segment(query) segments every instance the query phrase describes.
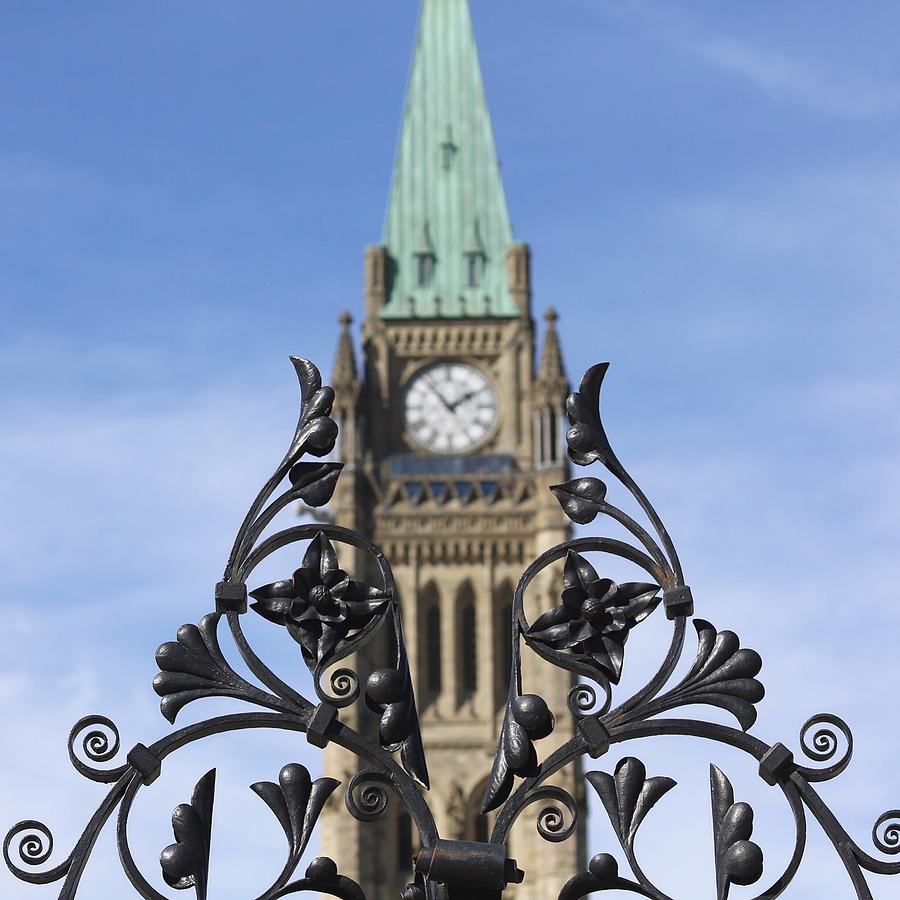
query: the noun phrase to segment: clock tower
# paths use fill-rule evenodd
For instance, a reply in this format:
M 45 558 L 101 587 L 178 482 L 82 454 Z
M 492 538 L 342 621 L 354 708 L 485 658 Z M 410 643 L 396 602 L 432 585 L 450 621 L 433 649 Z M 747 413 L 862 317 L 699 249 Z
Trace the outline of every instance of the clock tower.
M 341 428 L 341 459 L 347 464 L 332 505 L 337 523 L 368 533 L 390 559 L 397 584 L 431 782 L 430 801 L 442 838 L 486 840 L 492 823 L 479 813 L 501 726 L 510 668 L 510 621 L 513 590 L 524 568 L 538 553 L 570 537 L 567 522 L 548 487 L 568 477 L 561 428 L 567 385 L 553 310 L 546 311 L 542 350 L 536 361 L 529 246 L 513 239 L 467 0 L 424 0 L 382 240 L 364 252 L 365 313 L 362 325 L 363 364 L 357 367 L 348 314 L 344 314 L 332 381 L 337 393 L 335 416 Z M 359 824 L 343 810 L 325 810 L 322 853 L 341 859 L 345 872 L 360 881 L 370 900 L 393 900 L 411 877 L 411 856 L 417 849 L 409 820 L 396 803 L 380 825 Z M 527 884 L 509 893 L 519 900 L 543 900 L 556 894 L 570 874 L 584 867 L 584 815 L 578 833 L 562 845 L 543 842 L 526 812 L 514 829 L 508 851 L 528 873 Z M 557 729 L 540 747 L 547 753 L 573 733 L 565 699 L 571 683 L 567 674 L 536 659 L 524 672 L 556 706 Z M 529 588 L 525 601 L 530 620 L 558 602 L 559 582 L 548 572 Z M 359 769 L 354 757 L 339 748 L 328 746 L 325 771 L 346 781 Z M 374 645 L 356 660 L 362 680 L 386 652 Z M 562 782 L 584 807 L 580 773 L 569 769 Z M 358 728 L 371 728 L 367 712 L 356 705 L 345 713 Z

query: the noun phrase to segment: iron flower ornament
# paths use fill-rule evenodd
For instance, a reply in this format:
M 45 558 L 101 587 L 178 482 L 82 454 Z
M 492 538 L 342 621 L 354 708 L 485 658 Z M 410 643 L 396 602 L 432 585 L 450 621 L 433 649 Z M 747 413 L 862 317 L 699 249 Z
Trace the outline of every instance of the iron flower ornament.
M 180 727 L 150 744 L 136 743 L 116 765 L 122 746 L 116 725 L 104 716 L 90 715 L 74 725 L 68 741 L 70 761 L 82 776 L 110 787 L 69 856 L 46 868 L 54 850 L 52 831 L 38 820 L 22 820 L 8 832 L 2 849 L 14 876 L 31 884 L 60 883 L 59 898 L 73 900 L 99 833 L 117 810 L 116 838 L 122 866 L 138 897 L 166 900 L 135 862 L 129 843 L 129 818 L 135 799 L 161 776 L 170 754 L 210 736 L 235 730 L 268 728 L 298 732 L 317 748 L 333 742 L 357 754 L 364 766 L 344 787 L 347 813 L 365 823 L 385 816 L 393 796 L 414 823 L 421 848 L 412 864 L 413 880 L 401 893 L 402 900 L 499 900 L 507 886 L 528 877 L 505 852 L 511 831 L 526 808 L 538 802 L 537 830 L 547 841 L 567 841 L 576 831 L 579 805 L 569 792 L 551 783 L 553 776 L 584 756 L 599 760 L 633 739 L 679 735 L 743 751 L 765 783 L 780 791 L 795 823 L 795 842 L 789 860 L 756 897 L 771 900 L 788 892 L 804 856 L 809 818 L 816 820 L 846 870 L 849 888 L 858 900 L 873 900 L 865 874 L 900 875 L 900 863 L 883 858 L 900 854 L 900 809 L 879 816 L 871 834 L 877 855 L 868 853 L 844 829 L 813 786 L 841 775 L 853 755 L 853 737 L 844 720 L 828 713 L 814 716 L 801 728 L 800 751 L 813 765 L 801 765 L 787 746 L 751 735 L 765 690 L 759 678 L 763 660 L 732 632 L 694 618 L 697 641 L 694 661 L 673 684 L 695 605 L 675 547 L 659 515 L 612 449 L 598 410 L 607 364 L 591 367 L 567 402 L 569 458 L 577 467 L 600 463 L 637 504 L 643 522 L 609 501 L 606 482 L 585 475 L 551 488 L 570 521 L 585 525 L 602 516 L 624 528 L 629 538 L 581 537 L 548 549 L 527 567 L 515 591 L 510 636 L 512 661 L 503 723 L 482 809 L 497 811 L 489 841 L 469 842 L 442 839 L 427 800 L 429 780 L 399 606 L 389 560 L 364 535 L 330 524 L 293 526 L 265 535 L 276 516 L 298 500 L 317 508 L 329 502 L 341 474 L 342 464 L 320 460 L 334 449 L 338 428 L 330 415 L 334 396 L 311 361 L 292 359 L 302 389 L 299 420 L 286 454 L 252 503 L 238 531 L 215 595 L 215 607 L 158 647 L 155 686 L 163 716 L 173 725 L 184 706 L 214 696 L 242 703 L 245 709 Z M 636 837 L 642 824 L 677 786 L 670 777 L 648 774 L 639 758 L 627 756 L 583 775 L 608 816 L 628 869 L 604 850 L 558 888 L 557 900 L 578 900 L 592 892 L 622 891 L 657 900 L 670 897 L 646 875 L 636 852 Z M 273 815 L 287 842 L 286 862 L 257 900 L 316 893 L 348 900 L 365 900 L 364 890 L 329 858 L 316 858 L 296 876 L 324 805 L 341 784 L 333 778 L 312 779 L 305 766 L 288 762 L 274 781 L 251 785 Z M 737 799 L 725 771 L 712 764 L 709 783 L 716 882 L 692 894 L 727 900 L 734 885 L 756 885 L 766 873 L 751 805 Z M 177 807 L 171 819 L 175 841 L 162 850 L 157 879 L 207 900 L 217 777 L 213 768 L 199 779 L 190 802 Z M 546 700 L 523 686 L 522 645 L 549 662 L 582 676 L 566 698 L 576 726 L 571 737 L 543 758 L 537 747 L 557 726 Z M 288 632 L 313 675 L 314 699 L 309 699 L 276 674 L 254 650 L 241 624 L 249 609 Z M 672 637 L 653 676 L 630 696 L 616 697 L 626 662 L 625 646 L 631 632 L 660 607 L 671 624 Z M 528 622 L 523 600 L 527 587 L 542 571 L 563 562 L 560 603 Z M 260 564 L 279 549 L 306 544 L 293 577 L 248 590 L 247 584 Z M 378 633 L 386 633 L 390 662 L 361 678 L 352 667 L 334 669 Z M 618 584 L 598 573 L 586 553 L 622 559 L 642 571 L 644 580 Z M 381 576 L 377 586 L 357 581 L 340 565 L 337 544 L 355 548 Z M 361 700 L 380 717 L 377 738 L 362 734 L 341 718 L 342 711 Z M 224 622 L 247 671 L 241 674 L 220 649 Z M 699 715 L 704 706 L 726 711 L 738 728 Z
M 388 603 L 386 591 L 352 580 L 339 565 L 334 548 L 324 533 L 320 532 L 310 543 L 300 567 L 294 573 L 291 579 L 274 582 L 250 592 L 255 601 L 252 605 L 253 610 L 270 621 L 287 627 L 288 632 L 301 646 L 303 658 L 312 670 L 320 669 L 334 655 L 340 656 L 352 649 L 354 638 L 374 621 L 375 617 L 383 612 Z
M 620 681 L 624 660 L 624 646 L 630 630 L 649 615 L 659 603 L 659 586 L 645 583 L 628 583 L 620 585 L 607 578 L 601 578 L 587 560 L 575 551 L 569 551 L 565 559 L 562 603 L 537 619 L 524 634 L 529 645 L 540 644 L 556 650 L 568 650 L 587 664 L 595 664 L 603 675 L 616 685 Z

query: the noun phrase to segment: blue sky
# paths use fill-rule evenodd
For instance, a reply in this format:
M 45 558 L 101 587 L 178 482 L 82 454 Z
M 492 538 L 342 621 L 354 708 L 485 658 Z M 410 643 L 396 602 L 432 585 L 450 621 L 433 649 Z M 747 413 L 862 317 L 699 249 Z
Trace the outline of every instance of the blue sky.
M 0 605 L 0 712 L 6 761 L 0 776 L 1 818 L 44 817 L 65 854 L 102 794 L 68 767 L 64 738 L 75 719 L 96 709 L 119 721 L 126 746 L 164 733 L 149 686 L 155 646 L 206 611 L 232 537 L 248 502 L 283 450 L 297 404 L 287 354 L 309 355 L 329 370 L 340 309 L 361 310 L 361 249 L 379 238 L 418 4 L 271 2 L 46 3 L 9 1 L 0 8 L 0 472 Z M 652 2 L 471 0 L 515 233 L 534 247 L 537 308 L 556 305 L 571 379 L 600 358 L 612 361 L 603 410 L 617 449 L 671 526 L 701 613 L 763 653 L 768 693 L 756 732 L 796 749 L 796 733 L 807 716 L 826 709 L 847 717 L 858 740 L 852 769 L 821 791 L 864 847 L 876 815 L 900 804 L 895 675 L 900 613 L 894 590 L 900 535 L 900 64 L 897 4 Z M 273 776 L 288 754 L 314 765 L 308 749 L 274 739 L 260 747 L 241 738 L 172 765 L 137 824 L 150 872 L 168 836 L 167 810 L 184 798 L 212 755 L 232 766 L 236 786 L 221 801 L 252 809 L 243 784 Z M 758 834 L 776 847 L 787 832 L 786 810 L 761 791 L 747 762 L 724 755 L 729 772 L 757 806 Z M 850 890 L 826 848 L 811 836 L 811 858 L 792 897 L 845 898 Z M 222 874 L 216 897 L 245 897 L 255 884 L 225 853 L 241 845 L 264 856 L 266 841 L 254 832 L 221 837 Z M 108 838 L 84 884 L 84 898 L 105 896 L 116 868 Z M 677 752 L 677 779 L 702 791 L 710 750 Z M 694 844 L 670 852 L 707 866 L 710 850 L 702 812 Z M 5 897 L 53 896 L 0 876 Z M 610 835 L 595 815 L 590 849 L 610 849 Z M 688 875 L 675 873 L 665 884 L 690 896 Z

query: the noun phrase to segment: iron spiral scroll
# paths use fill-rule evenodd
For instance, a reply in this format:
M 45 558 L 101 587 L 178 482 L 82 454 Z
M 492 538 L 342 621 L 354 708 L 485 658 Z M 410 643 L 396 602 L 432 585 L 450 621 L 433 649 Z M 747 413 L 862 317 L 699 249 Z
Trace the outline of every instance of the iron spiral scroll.
M 162 850 L 156 888 L 135 863 L 129 847 L 129 817 L 137 796 L 160 776 L 166 759 L 179 749 L 220 733 L 253 729 L 278 729 L 306 734 L 307 742 L 322 749 L 331 741 L 356 753 L 366 765 L 344 788 L 347 813 L 362 821 L 375 821 L 394 803 L 402 804 L 418 832 L 421 848 L 402 900 L 500 898 L 506 886 L 528 876 L 505 854 L 508 836 L 521 812 L 535 804 L 539 834 L 549 841 L 565 841 L 575 832 L 579 807 L 569 792 L 546 782 L 575 759 L 607 757 L 615 746 L 639 738 L 679 735 L 726 744 L 750 756 L 764 782 L 780 790 L 795 822 L 795 847 L 784 870 L 755 894 L 755 900 L 772 900 L 787 891 L 803 859 L 810 814 L 831 842 L 858 900 L 873 900 L 864 873 L 900 874 L 900 863 L 881 858 L 900 855 L 900 809 L 883 813 L 872 828 L 873 856 L 846 832 L 812 785 L 840 776 L 850 762 L 854 740 L 847 724 L 832 714 L 815 715 L 802 727 L 799 746 L 810 765 L 801 765 L 783 743 L 770 744 L 750 734 L 764 690 L 758 677 L 763 661 L 732 632 L 695 618 L 696 656 L 685 675 L 673 683 L 695 607 L 675 548 L 657 512 L 614 453 L 599 415 L 600 388 L 608 365 L 593 366 L 567 401 L 569 458 L 580 468 L 598 463 L 634 498 L 646 521 L 644 525 L 608 501 L 606 483 L 590 475 L 551 488 L 569 519 L 584 526 L 603 516 L 624 528 L 630 538 L 582 537 L 551 548 L 527 567 L 513 595 L 512 663 L 503 725 L 482 809 L 497 814 L 488 843 L 442 840 L 427 802 L 429 779 L 393 574 L 386 556 L 362 535 L 334 525 L 298 525 L 266 535 L 269 524 L 296 500 L 317 508 L 331 500 L 343 465 L 323 460 L 335 447 L 338 429 L 330 414 L 334 396 L 311 361 L 293 358 L 301 389 L 300 419 L 286 454 L 253 502 L 235 538 L 211 611 L 158 647 L 155 686 L 162 714 L 173 726 L 182 708 L 205 697 L 229 697 L 253 710 L 218 716 L 174 730 L 151 744 L 136 743 L 124 756 L 117 726 L 104 716 L 90 715 L 76 724 L 68 738 L 70 760 L 82 777 L 111 786 L 69 855 L 53 865 L 53 832 L 43 823 L 26 819 L 9 830 L 2 850 L 12 874 L 29 884 L 61 883 L 59 898 L 74 898 L 98 835 L 115 814 L 119 859 L 137 895 L 150 900 L 166 900 L 163 885 L 207 899 L 216 770 L 202 774 L 190 799 L 172 813 L 173 843 Z M 623 891 L 658 900 L 670 897 L 647 877 L 636 855 L 636 836 L 643 821 L 677 783 L 628 755 L 584 777 L 607 813 L 628 865 L 624 874 L 610 852 L 597 853 L 586 869 L 559 886 L 558 900 L 576 900 L 592 892 Z M 328 776 L 313 780 L 305 766 L 289 761 L 273 779 L 251 785 L 285 832 L 286 862 L 257 900 L 314 892 L 348 900 L 365 900 L 363 890 L 329 858 L 316 858 L 297 874 L 321 810 L 341 784 Z M 758 886 L 763 876 L 763 852 L 753 838 L 753 809 L 737 798 L 726 772 L 710 766 L 716 900 L 727 900 L 733 885 Z M 536 745 L 553 732 L 556 723 L 544 698 L 523 690 L 522 647 L 581 678 L 566 698 L 576 724 L 572 738 L 541 760 Z M 313 677 L 315 700 L 304 696 L 276 675 L 255 652 L 241 625 L 250 610 L 289 633 Z M 654 676 L 630 698 L 617 697 L 629 633 L 659 609 L 672 624 L 671 642 Z M 524 592 L 539 572 L 561 562 L 563 571 L 561 602 L 531 622 L 525 617 Z M 247 591 L 252 572 L 276 550 L 305 543 L 299 567 L 287 578 Z M 367 674 L 364 684 L 353 667 L 335 667 L 384 630 L 389 636 L 391 664 Z M 588 554 L 617 556 L 644 571 L 643 581 L 618 584 L 598 574 Z M 363 584 L 341 568 L 336 544 L 368 555 L 380 574 L 380 584 Z M 363 700 L 379 717 L 378 739 L 370 739 L 341 721 L 341 711 Z M 685 707 L 714 706 L 734 717 L 737 727 L 671 714 Z M 226 630 L 254 681 L 236 671 L 219 646 Z

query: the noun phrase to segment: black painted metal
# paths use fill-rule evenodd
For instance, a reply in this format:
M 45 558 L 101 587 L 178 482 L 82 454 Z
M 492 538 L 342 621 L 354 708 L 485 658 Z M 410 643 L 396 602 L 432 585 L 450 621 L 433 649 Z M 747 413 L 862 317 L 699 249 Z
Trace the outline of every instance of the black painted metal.
M 482 811 L 499 810 L 489 843 L 442 840 L 425 799 L 429 781 L 393 576 L 384 554 L 361 535 L 333 525 L 300 525 L 261 538 L 276 514 L 297 500 L 318 508 L 331 498 L 342 468 L 339 463 L 300 461 L 304 455 L 321 458 L 333 451 L 338 430 L 330 415 L 334 395 L 311 362 L 293 359 L 301 387 L 301 415 L 288 452 L 246 513 L 215 594 L 215 609 L 158 648 L 155 687 L 163 714 L 172 724 L 182 708 L 198 699 L 224 695 L 263 709 L 207 719 L 131 749 L 122 765 L 106 767 L 122 750 L 116 725 L 100 715 L 83 718 L 69 734 L 70 761 L 82 776 L 112 786 L 70 854 L 54 867 L 37 871 L 53 856 L 52 832 L 39 821 L 22 821 L 10 830 L 2 847 L 7 865 L 20 880 L 35 884 L 62 882 L 59 898 L 74 898 L 98 834 L 117 809 L 117 842 L 124 871 L 141 898 L 165 900 L 136 866 L 129 847 L 128 820 L 136 794 L 158 778 L 170 753 L 218 733 L 261 728 L 301 732 L 318 748 L 334 742 L 356 753 L 369 766 L 351 779 L 344 792 L 347 811 L 359 821 L 373 821 L 385 814 L 393 792 L 417 828 L 422 848 L 415 862 L 415 882 L 402 891 L 403 900 L 441 897 L 495 900 L 526 876 L 504 851 L 511 828 L 526 806 L 539 801 L 538 832 L 549 841 L 564 841 L 575 832 L 578 807 L 572 795 L 546 781 L 582 754 L 599 759 L 617 744 L 652 736 L 684 735 L 732 746 L 756 760 L 761 779 L 781 790 L 795 821 L 795 847 L 787 866 L 755 899 L 777 898 L 790 886 L 804 855 L 809 811 L 832 843 L 858 900 L 872 900 L 864 873 L 899 874 L 900 864 L 870 856 L 850 837 L 811 785 L 843 773 L 853 752 L 852 732 L 840 718 L 826 714 L 812 717 L 801 729 L 801 752 L 821 768 L 799 765 L 785 744 L 768 744 L 749 734 L 765 689 L 757 679 L 762 659 L 733 633 L 696 618 L 697 652 L 689 672 L 671 686 L 694 604 L 672 541 L 653 506 L 613 453 L 600 418 L 599 400 L 606 364 L 591 368 L 567 403 L 569 456 L 577 466 L 599 462 L 629 491 L 645 514 L 649 529 L 607 501 L 604 482 L 585 476 L 551 488 L 570 520 L 584 525 L 603 515 L 625 527 L 631 541 L 594 536 L 570 541 L 546 551 L 525 570 L 513 598 L 512 666 L 506 712 Z M 608 815 L 632 872 L 623 878 L 612 855 L 601 853 L 559 889 L 558 900 L 575 900 L 593 892 L 620 890 L 659 900 L 669 897 L 647 878 L 635 854 L 637 829 L 658 801 L 677 785 L 665 776 L 649 776 L 640 760 L 626 755 L 608 772 L 591 770 L 585 776 Z M 284 766 L 276 781 L 251 786 L 276 817 L 288 842 L 286 865 L 258 900 L 314 891 L 347 900 L 365 900 L 362 890 L 327 858 L 313 859 L 302 877 L 293 879 L 322 808 L 340 783 L 328 777 L 313 781 L 302 764 Z M 733 885 L 755 885 L 763 875 L 762 849 L 752 839 L 753 809 L 736 799 L 728 776 L 713 765 L 709 770 L 718 900 L 726 900 Z M 170 887 L 192 890 L 205 900 L 215 791 L 215 769 L 200 778 L 190 803 L 181 804 L 171 817 L 175 841 L 160 854 L 161 876 Z M 568 706 L 577 723 L 572 738 L 541 761 L 535 745 L 556 726 L 545 700 L 522 690 L 521 643 L 543 658 L 588 680 L 569 691 Z M 313 676 L 317 702 L 312 702 L 276 676 L 254 652 L 241 627 L 250 596 L 252 611 L 288 631 Z M 656 674 L 636 693 L 613 707 L 629 633 L 661 605 L 672 624 L 672 640 Z M 530 623 L 524 614 L 523 595 L 538 572 L 563 561 L 562 602 Z M 248 591 L 246 583 L 259 564 L 279 548 L 307 541 L 301 564 L 291 577 Z M 354 669 L 333 667 L 386 628 L 390 636 L 391 664 L 368 675 L 364 689 Z M 620 585 L 600 576 L 584 554 L 591 552 L 621 557 L 643 569 L 650 580 Z M 380 573 L 380 586 L 355 582 L 340 566 L 336 545 L 350 545 L 371 557 Z M 341 721 L 341 712 L 362 696 L 380 718 L 378 741 L 370 740 Z M 875 848 L 884 855 L 900 855 L 900 809 L 881 815 L 871 832 Z M 667 715 L 685 706 L 716 706 L 733 716 L 741 728 Z M 257 687 L 233 669 L 219 647 L 223 619 L 247 668 L 265 688 Z

